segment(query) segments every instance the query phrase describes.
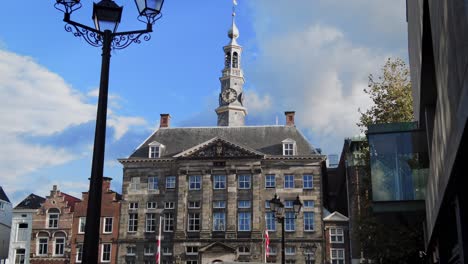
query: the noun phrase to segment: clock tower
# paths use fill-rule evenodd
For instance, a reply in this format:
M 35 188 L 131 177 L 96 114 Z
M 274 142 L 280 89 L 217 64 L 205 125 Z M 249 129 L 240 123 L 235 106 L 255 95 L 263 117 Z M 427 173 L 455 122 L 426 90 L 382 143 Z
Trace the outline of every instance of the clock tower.
M 223 47 L 224 51 L 224 68 L 222 71 L 222 76 L 220 77 L 221 89 L 219 96 L 219 107 L 215 110 L 218 116 L 218 120 L 217 122 L 218 126 L 245 126 L 245 116 L 247 115 L 247 111 L 243 104 L 244 100 L 243 88 L 244 82 L 243 72 L 240 66 L 241 64 L 241 56 L 242 48 L 236 41 L 239 35 L 239 31 L 235 23 L 235 11 L 233 7 L 232 20 L 232 25 L 228 33 L 230 40 L 229 44 Z

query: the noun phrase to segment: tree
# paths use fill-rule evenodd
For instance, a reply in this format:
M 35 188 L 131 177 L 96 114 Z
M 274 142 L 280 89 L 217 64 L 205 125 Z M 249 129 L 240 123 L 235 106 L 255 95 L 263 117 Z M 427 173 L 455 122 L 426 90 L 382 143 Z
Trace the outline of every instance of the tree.
M 382 68 L 382 73 L 377 79 L 370 73 L 369 78 L 368 89 L 364 89 L 364 92 L 369 95 L 374 104 L 365 112 L 358 110 L 361 115 L 358 125 L 363 131 L 367 131 L 367 126 L 371 124 L 383 123 L 408 122 L 414 120 L 413 107 L 413 102 L 409 70 L 407 66 L 403 60 L 399 58 L 389 58 Z
M 353 232 L 357 237 L 359 241 L 366 258 L 374 263 L 413 263 L 418 260 L 418 252 L 421 248 L 423 241 L 422 226 L 414 223 L 402 223 L 399 225 L 391 226 L 383 224 L 372 211 L 372 202 L 369 196 L 372 190 L 369 148 L 365 145 L 363 151 L 364 170 L 365 174 L 359 191 L 362 197 L 361 204 L 363 209 L 357 220 L 358 226 Z M 369 78 L 368 88 L 363 91 L 369 95 L 374 104 L 367 111 L 363 112 L 359 111 L 361 115 L 357 124 L 363 132 L 367 132 L 367 127 L 372 124 L 385 123 L 408 122 L 414 120 L 412 104 L 413 103 L 409 71 L 408 67 L 402 59 L 398 58 L 389 58 L 381 69 L 381 74 L 376 78 L 371 74 Z

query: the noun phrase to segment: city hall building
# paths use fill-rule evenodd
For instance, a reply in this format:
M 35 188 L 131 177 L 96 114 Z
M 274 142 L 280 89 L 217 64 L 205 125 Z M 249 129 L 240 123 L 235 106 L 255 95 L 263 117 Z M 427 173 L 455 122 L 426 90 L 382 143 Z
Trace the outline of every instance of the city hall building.
M 127 158 L 119 160 L 123 167 L 123 196 L 119 229 L 118 263 L 154 263 L 161 218 L 161 263 L 182 263 L 193 264 L 221 262 L 265 262 L 265 231 L 267 227 L 270 239 L 268 262 L 281 262 L 281 225 L 276 222 L 268 202 L 277 194 L 285 205 L 285 247 L 286 263 L 305 263 L 307 259 L 302 253 L 314 245 L 317 249 L 312 257 L 318 263 L 322 263 L 324 245 L 323 238 L 322 179 L 325 168 L 325 156 L 319 154 L 295 126 L 295 112 L 285 112 L 286 124 L 267 126 L 245 126 L 244 122 L 247 112 L 244 103 L 243 85 L 244 81 L 241 65 L 242 47 L 236 42 L 239 32 L 233 20 L 232 25 L 228 33 L 230 43 L 224 47 L 224 67 L 220 81 L 219 106 L 216 110 L 218 121 L 217 127 L 191 127 L 175 128 L 170 126 L 170 114 L 161 114 L 160 127 Z M 303 203 L 302 209 L 296 219 L 292 207 L 297 195 Z

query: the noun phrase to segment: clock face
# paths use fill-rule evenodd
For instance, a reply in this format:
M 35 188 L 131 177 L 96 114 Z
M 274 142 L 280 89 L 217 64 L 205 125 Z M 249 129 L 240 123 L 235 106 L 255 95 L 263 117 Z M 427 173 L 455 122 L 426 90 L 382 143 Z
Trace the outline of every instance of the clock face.
M 225 90 L 224 90 L 221 95 L 223 100 L 227 103 L 231 103 L 235 101 L 237 97 L 237 93 L 234 89 L 230 88 L 229 88 Z

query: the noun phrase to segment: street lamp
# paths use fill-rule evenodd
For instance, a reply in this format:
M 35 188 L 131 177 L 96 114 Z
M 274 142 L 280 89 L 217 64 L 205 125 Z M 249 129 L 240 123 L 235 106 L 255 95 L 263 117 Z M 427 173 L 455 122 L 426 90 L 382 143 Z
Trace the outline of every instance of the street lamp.
M 280 263 L 285 264 L 285 219 L 290 221 L 290 218 L 286 218 L 285 215 L 285 207 L 284 205 L 280 200 L 276 193 L 274 197 L 274 198 L 269 201 L 271 211 L 274 213 L 274 217 L 276 218 L 277 222 L 281 224 L 282 228 L 281 247 L 281 256 L 282 258 Z M 299 196 L 297 196 L 293 203 L 294 217 L 295 220 L 301 209 L 302 205 L 301 200 L 300 202 Z
M 305 245 L 301 248 L 303 248 L 303 254 L 305 258 L 305 264 L 314 264 L 315 262 L 315 253 L 317 249 L 317 245 L 314 243 L 311 245 Z
M 161 11 L 164 0 L 135 0 L 139 12 L 138 19 L 146 24 L 146 29 L 133 31 L 121 32 L 116 32 L 121 19 L 122 9 L 124 9 L 111 0 L 103 0 L 93 4 L 93 11 L 92 18 L 94 22 L 95 28 L 71 20 L 71 14 L 82 6 L 80 0 L 56 0 L 54 7 L 64 13 L 65 30 L 72 33 L 76 37 L 81 37 L 89 44 L 95 47 L 102 47 L 102 60 L 99 93 L 96 122 L 93 155 L 86 221 L 84 242 L 83 247 L 83 263 L 92 264 L 98 261 L 100 219 L 103 175 L 105 143 L 108 91 L 110 60 L 110 56 L 111 49 L 122 49 L 127 47 L 133 43 L 141 43 L 140 37 L 147 41 L 151 38 L 149 34 L 152 30 L 152 25 L 162 16 Z

